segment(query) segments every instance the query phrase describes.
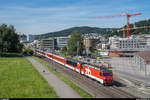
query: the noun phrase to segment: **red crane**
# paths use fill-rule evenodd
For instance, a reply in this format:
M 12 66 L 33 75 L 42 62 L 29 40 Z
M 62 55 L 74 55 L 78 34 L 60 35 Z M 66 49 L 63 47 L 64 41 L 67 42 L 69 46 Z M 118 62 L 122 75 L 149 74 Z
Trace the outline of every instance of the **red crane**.
M 130 35 L 129 29 L 130 31 L 129 22 L 129 18 L 132 16 L 141 15 L 141 13 L 137 13 L 131 14 L 125 13 L 127 14 L 120 14 L 114 15 L 102 16 L 92 17 L 88 17 L 91 19 L 104 18 L 110 18 L 115 17 L 126 16 L 127 20 L 127 27 L 126 25 L 127 37 L 131 36 Z

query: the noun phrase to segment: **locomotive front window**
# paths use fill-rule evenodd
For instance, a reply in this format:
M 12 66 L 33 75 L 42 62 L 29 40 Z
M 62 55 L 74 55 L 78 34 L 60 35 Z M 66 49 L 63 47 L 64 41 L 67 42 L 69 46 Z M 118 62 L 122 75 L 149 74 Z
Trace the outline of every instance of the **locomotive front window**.
M 100 73 L 101 76 L 112 76 L 112 73 Z

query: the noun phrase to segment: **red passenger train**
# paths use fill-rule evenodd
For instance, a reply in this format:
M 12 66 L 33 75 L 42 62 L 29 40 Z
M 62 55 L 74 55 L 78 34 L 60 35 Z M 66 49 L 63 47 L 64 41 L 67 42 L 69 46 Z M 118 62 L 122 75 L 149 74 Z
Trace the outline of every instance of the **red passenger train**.
M 104 85 L 113 85 L 113 77 L 112 70 L 109 69 L 104 67 L 99 67 L 88 64 L 83 63 L 78 61 L 73 60 L 68 58 L 62 57 L 59 56 L 54 54 L 45 52 L 40 50 L 36 50 L 36 53 L 42 56 L 44 56 L 60 64 L 64 65 L 64 66 L 69 68 L 79 73 L 87 76 L 98 81 Z

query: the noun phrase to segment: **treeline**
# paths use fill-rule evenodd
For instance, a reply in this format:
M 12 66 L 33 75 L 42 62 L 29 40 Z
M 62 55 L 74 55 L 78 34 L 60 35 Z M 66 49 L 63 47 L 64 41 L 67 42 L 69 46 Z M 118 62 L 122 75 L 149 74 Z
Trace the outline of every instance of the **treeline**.
M 23 45 L 19 42 L 19 35 L 14 31 L 16 31 L 13 25 L 7 26 L 6 24 L 2 24 L 0 27 L 0 52 L 18 52 L 18 53 L 22 52 Z
M 130 35 L 137 35 L 146 34 L 150 34 L 150 28 L 142 28 L 144 29 L 140 29 L 130 30 Z M 130 24 L 130 28 L 138 27 L 149 26 L 150 26 L 150 19 L 146 20 L 143 20 L 136 22 L 132 24 Z M 116 30 L 112 31 L 111 33 L 104 35 L 107 37 L 109 37 L 115 35 L 122 37 L 123 37 L 123 32 L 119 32 Z M 126 28 L 126 25 L 122 27 L 122 28 Z M 125 33 L 126 35 L 126 30 Z
M 44 38 L 53 37 L 66 36 L 71 35 L 71 33 L 75 30 L 76 30 L 81 34 L 93 33 L 97 33 L 102 35 L 110 33 L 111 31 L 117 29 L 115 28 L 101 28 L 93 27 L 84 26 L 80 27 L 74 27 L 67 29 L 61 31 L 48 33 L 39 35 L 35 35 L 35 39 L 39 39 Z

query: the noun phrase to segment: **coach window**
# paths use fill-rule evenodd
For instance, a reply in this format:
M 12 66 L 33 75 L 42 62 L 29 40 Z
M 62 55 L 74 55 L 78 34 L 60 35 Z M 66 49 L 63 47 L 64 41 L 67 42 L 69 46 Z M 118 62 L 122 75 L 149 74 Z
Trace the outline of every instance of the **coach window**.
M 67 64 L 69 64 L 76 67 L 77 65 L 77 63 L 72 61 L 68 61 L 67 59 Z

